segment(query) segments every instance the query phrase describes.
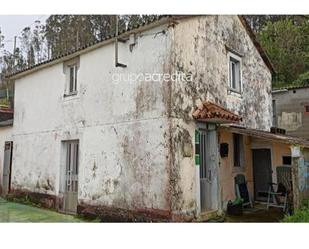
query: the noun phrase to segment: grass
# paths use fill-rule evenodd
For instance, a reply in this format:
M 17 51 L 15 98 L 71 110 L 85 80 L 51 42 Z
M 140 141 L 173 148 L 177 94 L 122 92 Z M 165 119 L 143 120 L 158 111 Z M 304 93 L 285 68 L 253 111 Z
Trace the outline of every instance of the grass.
M 302 207 L 295 211 L 293 215 L 286 215 L 283 219 L 282 221 L 285 222 L 295 222 L 293 223 L 300 222 L 305 223 L 309 222 L 309 200 L 307 200 L 303 202 Z
M 50 210 L 39 208 L 18 203 L 10 202 L 0 198 L 0 223 L 7 222 L 42 222 L 46 223 L 63 222 L 75 223 L 76 222 L 85 222 L 85 221 L 74 216 L 62 214 Z

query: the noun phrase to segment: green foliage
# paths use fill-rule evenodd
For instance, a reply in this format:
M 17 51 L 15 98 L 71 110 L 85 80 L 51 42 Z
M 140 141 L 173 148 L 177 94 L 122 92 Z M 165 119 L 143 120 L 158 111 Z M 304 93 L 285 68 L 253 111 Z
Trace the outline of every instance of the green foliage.
M 103 16 L 106 18 L 102 18 L 102 16 L 82 15 L 51 15 L 46 21 L 45 37 L 46 37 L 48 45 L 51 51 L 51 57 L 54 57 L 75 49 L 83 45 L 89 44 L 94 42 L 98 40 L 98 38 L 102 36 L 101 31 L 108 29 L 111 24 L 113 16 Z M 98 23 L 101 22 L 101 25 Z
M 264 49 L 265 49 L 277 72 L 275 82 L 293 82 L 297 79 L 299 75 L 309 70 L 309 47 L 308 43 L 309 31 L 308 27 L 309 23 L 307 19 L 297 22 L 291 18 L 287 18 L 274 22 L 267 22 L 263 29 L 258 33 L 258 37 Z
M 309 71 L 308 71 L 304 73 L 303 73 L 298 76 L 297 81 L 296 79 L 293 83 L 293 85 L 300 86 L 309 86 Z
M 279 89 L 287 87 L 290 87 L 294 86 L 294 85 L 290 83 L 291 84 L 285 83 L 287 82 L 274 81 L 272 84 L 272 88 L 275 89 Z
M 46 39 L 51 52 L 51 56 L 54 57 L 75 49 L 101 40 L 107 36 L 115 34 L 116 15 L 52 15 L 46 20 L 45 35 Z M 133 27 L 151 18 L 155 15 L 124 15 L 120 16 L 119 25 L 119 30 L 121 30 Z
M 285 222 L 309 222 L 309 200 L 305 200 L 307 201 L 304 201 L 301 208 L 295 211 L 293 215 L 286 215 L 283 219 L 282 221 Z

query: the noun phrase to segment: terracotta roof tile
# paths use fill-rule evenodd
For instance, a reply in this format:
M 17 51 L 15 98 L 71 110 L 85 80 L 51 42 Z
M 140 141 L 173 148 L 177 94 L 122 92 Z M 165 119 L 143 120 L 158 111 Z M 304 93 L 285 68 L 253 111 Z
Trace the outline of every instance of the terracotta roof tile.
M 201 121 L 208 122 L 229 123 L 237 123 L 243 120 L 242 119 L 239 115 L 238 115 L 214 103 L 207 101 L 205 101 L 197 109 L 192 115 L 194 119 Z
M 2 123 L 7 121 L 9 120 L 13 120 L 13 117 L 14 113 L 13 109 L 9 108 L 0 108 L 0 127 L 4 125 Z

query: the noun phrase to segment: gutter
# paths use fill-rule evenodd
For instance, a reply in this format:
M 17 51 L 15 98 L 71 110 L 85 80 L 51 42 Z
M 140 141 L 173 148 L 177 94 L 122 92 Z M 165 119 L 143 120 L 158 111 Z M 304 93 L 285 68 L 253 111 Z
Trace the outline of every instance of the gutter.
M 284 88 L 286 89 L 278 89 L 272 90 L 272 94 L 279 93 L 288 92 L 288 89 Z

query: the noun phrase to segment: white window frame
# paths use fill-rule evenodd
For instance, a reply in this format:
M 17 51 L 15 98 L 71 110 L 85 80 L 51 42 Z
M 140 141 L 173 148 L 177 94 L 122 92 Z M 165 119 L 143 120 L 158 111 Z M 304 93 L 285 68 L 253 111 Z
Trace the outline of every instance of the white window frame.
M 80 66 L 79 57 L 77 57 L 75 58 L 70 60 L 63 63 L 63 71 L 65 75 L 65 84 L 64 97 L 75 96 L 78 94 L 78 81 L 79 83 L 78 76 L 79 68 Z M 73 75 L 71 75 L 71 68 L 73 71 Z M 71 78 L 73 81 L 73 86 L 71 83 Z
M 77 93 L 77 88 L 78 72 L 78 68 L 77 64 L 71 64 L 73 65 L 68 65 L 68 95 L 78 94 Z M 73 75 L 71 75 L 71 70 L 73 70 Z M 72 80 L 73 82 L 70 81 Z
M 242 58 L 234 53 L 230 52 L 228 52 L 228 87 L 229 93 L 235 93 L 241 95 L 243 91 L 242 74 Z M 238 68 L 240 68 L 236 71 L 239 71 L 238 78 L 235 79 L 239 82 L 238 85 L 239 86 L 233 87 L 232 84 L 232 75 L 231 64 L 236 62 L 238 64 Z

